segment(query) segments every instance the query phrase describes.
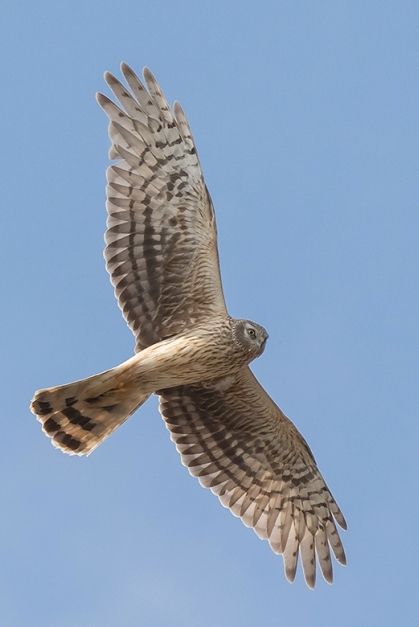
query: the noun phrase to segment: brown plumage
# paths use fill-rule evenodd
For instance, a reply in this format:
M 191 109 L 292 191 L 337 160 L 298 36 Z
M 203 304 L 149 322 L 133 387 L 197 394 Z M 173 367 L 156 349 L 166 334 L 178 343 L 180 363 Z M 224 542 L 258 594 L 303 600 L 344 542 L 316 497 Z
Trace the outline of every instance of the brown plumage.
M 316 555 L 326 582 L 332 582 L 331 549 L 340 564 L 346 561 L 335 523 L 346 529 L 345 520 L 323 479 L 304 438 L 264 391 L 247 365 L 263 352 L 268 333 L 254 322 L 230 319 L 226 309 L 220 278 L 214 210 L 204 180 L 190 128 L 179 104 L 171 110 L 150 71 L 144 70 L 146 88 L 126 64 L 121 65 L 129 90 L 108 72 L 105 76 L 121 107 L 100 93 L 97 100 L 110 118 L 111 158 L 117 160 L 108 169 L 107 205 L 108 213 L 105 254 L 106 264 L 121 309 L 136 338 L 136 354 L 120 366 L 81 381 L 36 392 L 31 407 L 55 446 L 70 454 L 87 455 L 129 417 L 153 392 L 160 396 L 160 410 L 185 465 L 204 487 L 210 488 L 228 508 L 263 539 L 267 539 L 274 552 L 283 554 L 287 579 L 294 580 L 299 553 L 308 586 L 314 587 L 316 572 Z

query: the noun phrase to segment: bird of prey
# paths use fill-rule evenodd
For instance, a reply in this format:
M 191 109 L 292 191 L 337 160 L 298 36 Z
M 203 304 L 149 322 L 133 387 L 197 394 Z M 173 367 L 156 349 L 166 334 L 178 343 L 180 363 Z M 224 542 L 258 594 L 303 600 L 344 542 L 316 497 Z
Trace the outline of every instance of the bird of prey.
M 106 263 L 119 305 L 136 341 L 135 355 L 117 367 L 76 382 L 37 391 L 30 407 L 54 445 L 68 454 L 88 455 L 154 393 L 160 397 L 160 411 L 183 462 L 191 474 L 261 538 L 266 539 L 275 553 L 283 555 L 286 578 L 294 581 L 299 554 L 308 587 L 314 587 L 316 575 L 316 556 L 326 582 L 332 582 L 331 550 L 342 565 L 346 560 L 335 523 L 346 529 L 344 517 L 320 473 L 308 444 L 252 374 L 248 364 L 263 352 L 268 335 L 263 327 L 246 319 L 233 319 L 227 312 L 220 276 L 214 208 L 204 179 L 191 130 L 180 104 L 170 107 L 152 73 L 145 68 L 143 83 L 126 63 L 121 65 L 126 85 L 107 72 L 104 77 L 120 104 L 99 93 L 96 99 L 109 118 L 110 156 L 112 163 L 107 171 L 107 198 Z

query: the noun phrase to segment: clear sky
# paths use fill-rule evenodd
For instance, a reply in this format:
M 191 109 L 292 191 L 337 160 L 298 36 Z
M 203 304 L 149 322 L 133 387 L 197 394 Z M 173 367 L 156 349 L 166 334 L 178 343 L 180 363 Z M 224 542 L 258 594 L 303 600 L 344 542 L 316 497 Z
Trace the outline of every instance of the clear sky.
M 10 1 L 3 3 L 1 48 L 2 234 L 3 298 L 1 336 L 3 451 L 0 460 L 0 627 L 329 627 L 418 625 L 418 502 L 419 220 L 414 113 L 418 108 L 414 69 L 419 5 L 412 1 L 157 1 Z M 104 190 L 108 143 L 106 118 L 94 101 L 95 91 L 104 89 L 103 70 L 117 72 L 122 59 L 138 70 L 150 65 L 170 100 L 180 99 L 188 115 L 217 212 L 223 281 L 231 315 L 257 320 L 270 331 L 266 353 L 253 365 L 256 375 L 309 441 L 321 469 L 348 520 L 349 530 L 342 533 L 349 567 L 335 566 L 335 583 L 331 588 L 320 577 L 314 593 L 306 588 L 300 571 L 293 586 L 285 581 L 281 559 L 218 503 L 181 465 L 153 399 L 88 459 L 65 456 L 52 447 L 27 407 L 35 389 L 74 380 L 110 367 L 132 355 L 133 339 L 120 314 L 103 264 Z

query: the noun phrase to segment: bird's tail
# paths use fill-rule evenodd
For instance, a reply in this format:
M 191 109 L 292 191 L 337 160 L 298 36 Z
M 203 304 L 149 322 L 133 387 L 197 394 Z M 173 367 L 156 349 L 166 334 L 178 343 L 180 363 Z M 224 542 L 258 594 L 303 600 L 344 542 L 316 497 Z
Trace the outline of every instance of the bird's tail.
M 31 404 L 31 410 L 42 424 L 44 432 L 51 438 L 54 446 L 69 454 L 85 455 L 91 452 L 118 427 L 148 398 L 149 394 L 141 390 L 139 386 L 131 381 L 127 383 L 123 365 L 85 379 L 61 386 L 40 390 L 36 392 Z

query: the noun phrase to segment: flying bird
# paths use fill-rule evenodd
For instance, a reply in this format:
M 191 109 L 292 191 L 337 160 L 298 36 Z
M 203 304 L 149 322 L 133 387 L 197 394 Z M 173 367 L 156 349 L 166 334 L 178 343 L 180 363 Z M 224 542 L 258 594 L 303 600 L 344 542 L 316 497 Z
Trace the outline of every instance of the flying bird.
M 68 454 L 88 455 L 145 402 L 151 393 L 160 396 L 160 411 L 183 462 L 191 474 L 261 538 L 267 540 L 275 553 L 283 555 L 286 578 L 294 581 L 299 554 L 307 585 L 313 588 L 316 576 L 316 557 L 325 580 L 332 583 L 331 551 L 339 563 L 346 564 L 345 553 L 335 523 L 346 529 L 344 517 L 320 473 L 308 444 L 252 374 L 248 364 L 262 354 L 269 334 L 257 323 L 228 316 L 221 283 L 214 208 L 204 179 L 191 130 L 179 102 L 171 108 L 151 72 L 145 68 L 143 83 L 127 64 L 121 64 L 126 86 L 109 73 L 104 76 L 119 105 L 100 93 L 96 97 L 109 119 L 110 157 L 113 161 L 107 171 L 107 220 L 105 260 L 119 305 L 136 341 L 135 355 L 117 367 L 79 381 L 37 391 L 30 407 L 54 445 Z

